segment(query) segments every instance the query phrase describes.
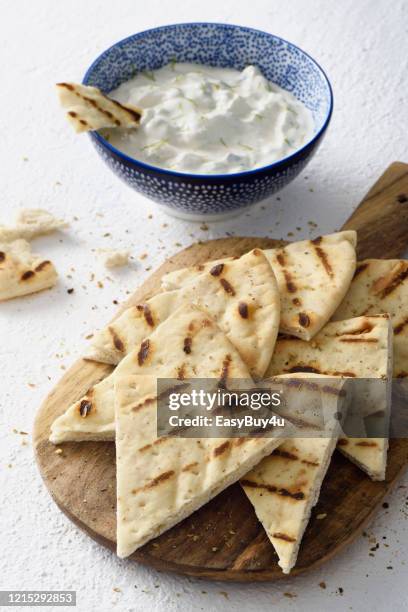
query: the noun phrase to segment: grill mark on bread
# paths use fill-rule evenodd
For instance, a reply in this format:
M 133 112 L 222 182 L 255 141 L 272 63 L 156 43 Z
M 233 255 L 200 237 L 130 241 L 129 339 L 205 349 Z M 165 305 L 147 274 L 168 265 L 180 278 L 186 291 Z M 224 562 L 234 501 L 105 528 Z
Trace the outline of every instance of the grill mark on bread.
M 145 485 L 142 487 L 138 489 L 133 489 L 131 494 L 135 494 L 141 491 L 145 491 L 156 487 L 173 477 L 175 475 L 175 471 L 174 470 L 170 470 L 165 472 L 164 472 L 150 481 Z
M 296 538 L 294 538 L 286 534 L 280 532 L 276 532 L 272 534 L 272 537 L 283 540 L 290 543 L 296 542 Z
M 220 278 L 220 283 L 223 288 L 225 291 L 227 293 L 232 296 L 235 296 L 235 291 L 231 284 L 224 278 Z
M 82 119 L 83 118 L 78 117 L 77 113 L 73 111 L 69 111 L 68 114 L 71 117 L 75 119 L 84 126 L 87 127 L 89 127 L 89 125 L 86 120 Z
M 284 252 L 283 251 L 279 251 L 276 255 L 276 258 L 279 264 L 283 267 L 286 265 L 286 261 Z
M 358 443 L 357 441 L 356 446 L 365 447 L 377 447 L 377 443 L 373 442 L 369 442 L 368 440 L 364 440 L 359 442 Z
M 187 472 L 192 470 L 195 467 L 199 465 L 199 463 L 197 462 L 193 462 L 183 467 L 181 471 L 183 472 Z
M 74 91 L 75 89 L 71 84 L 64 82 L 59 82 L 61 83 L 57 83 L 57 84 L 58 87 L 62 87 L 68 89 L 70 91 Z
M 301 325 L 301 326 L 306 328 L 310 326 L 310 319 L 308 315 L 306 313 L 302 312 L 298 315 L 299 324 Z
M 141 304 L 137 305 L 138 312 L 142 312 L 146 322 L 150 327 L 154 327 L 155 325 L 154 319 L 152 313 L 148 304 Z
M 346 338 L 340 337 L 338 341 L 343 342 L 357 343 L 355 342 L 364 343 L 378 343 L 378 339 L 376 338 L 366 338 L 358 337 Z
M 354 273 L 353 278 L 353 279 L 355 278 L 362 272 L 368 268 L 369 264 L 367 261 L 366 263 L 358 264 Z
M 167 440 L 167 438 L 165 437 L 162 437 L 158 438 L 153 442 L 146 445 L 138 449 L 138 452 L 144 452 L 155 446 L 159 445 Z
M 110 99 L 111 102 L 115 105 L 120 108 L 131 116 L 135 121 L 139 121 L 141 117 L 141 114 L 136 110 L 127 106 L 125 106 L 119 102 L 120 101 Z
M 177 379 L 180 380 L 184 380 L 186 372 L 185 371 L 185 364 L 182 364 L 181 366 L 177 368 Z
M 244 302 L 239 302 L 238 307 L 238 311 L 240 316 L 244 319 L 248 319 L 249 315 L 249 311 L 248 306 L 249 305 Z
M 88 399 L 84 399 L 80 402 L 79 409 L 79 413 L 82 418 L 86 418 L 90 413 L 93 407 L 92 403 Z
M 35 276 L 35 272 L 32 270 L 27 270 L 21 275 L 20 280 L 23 281 L 28 280 L 34 276 Z
M 284 488 L 281 488 L 274 485 L 259 483 L 255 481 L 245 479 L 240 481 L 242 485 L 251 488 L 261 489 L 266 491 L 270 493 L 276 494 L 285 497 L 289 497 L 297 501 L 305 499 L 304 492 L 300 491 L 293 493 Z
M 6 258 L 6 254 L 5 253 L 1 251 L 0 254 L 0 263 L 4 262 Z
M 221 374 L 219 382 L 219 387 L 224 388 L 225 388 L 229 373 L 229 368 L 232 360 L 230 355 L 228 353 L 225 358 L 223 362 L 222 367 Z
M 191 354 L 192 350 L 192 337 L 189 336 L 185 338 L 183 344 L 183 350 L 185 354 Z
M 214 457 L 218 457 L 224 453 L 229 449 L 231 443 L 229 442 L 231 441 L 226 441 L 214 449 L 213 453 Z
M 333 276 L 333 270 L 328 258 L 327 254 L 321 246 L 319 246 L 321 241 L 321 237 L 319 237 L 312 241 L 311 241 L 314 247 L 316 254 L 321 261 L 326 272 L 331 279 Z
M 402 263 L 401 268 L 390 280 L 384 287 L 381 282 L 386 280 L 384 277 L 379 279 L 373 286 L 373 291 L 376 292 L 379 288 L 379 296 L 383 299 L 389 295 L 394 291 L 405 281 L 408 276 L 408 264 Z
M 210 269 L 210 274 L 215 277 L 217 277 L 221 275 L 223 271 L 224 267 L 224 263 L 220 263 L 215 265 Z
M 300 365 L 294 365 L 289 368 L 284 370 L 287 373 L 311 373 L 329 375 L 333 376 L 356 377 L 355 373 L 348 371 L 337 371 L 321 370 L 318 368 L 312 366 L 308 366 L 299 364 Z
M 283 272 L 285 279 L 286 286 L 289 293 L 295 293 L 297 290 L 296 284 L 293 282 L 291 274 L 286 270 L 284 268 Z
M 293 461 L 299 461 L 305 465 L 307 465 L 313 467 L 318 467 L 320 463 L 311 461 L 305 459 L 301 459 L 296 455 L 287 451 L 278 449 L 274 451 L 273 455 L 286 459 Z
M 337 336 L 348 335 L 355 335 L 368 333 L 373 330 L 373 325 L 368 321 L 363 321 L 361 326 L 360 327 L 353 330 L 342 332 L 340 332 L 336 334 Z
M 137 412 L 144 408 L 147 405 L 156 401 L 158 399 L 155 397 L 153 398 L 148 398 L 146 399 L 142 402 L 131 408 L 132 412 Z
M 394 327 L 394 334 L 397 335 L 401 333 L 406 325 L 408 325 L 408 318 L 407 316 L 404 320 Z
M 125 346 L 123 342 L 113 327 L 109 326 L 108 325 L 108 330 L 112 338 L 113 343 L 115 348 L 116 349 L 121 352 L 125 352 Z
M 45 260 L 43 261 L 35 267 L 35 272 L 39 272 L 41 271 L 49 265 L 51 265 L 51 261 L 47 260 Z
M 143 364 L 146 360 L 148 356 L 150 348 L 150 341 L 147 339 L 141 343 L 139 352 L 138 353 L 138 360 L 139 366 L 142 366 Z

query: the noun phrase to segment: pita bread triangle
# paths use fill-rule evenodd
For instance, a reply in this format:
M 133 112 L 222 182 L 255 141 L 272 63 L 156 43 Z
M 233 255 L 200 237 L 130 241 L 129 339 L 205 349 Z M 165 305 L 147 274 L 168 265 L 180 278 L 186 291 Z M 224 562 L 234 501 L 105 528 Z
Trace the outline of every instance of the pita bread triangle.
M 394 358 L 393 377 L 398 378 L 408 377 L 408 260 L 389 260 L 367 259 L 358 263 L 354 277 L 349 289 L 343 301 L 331 320 L 336 321 L 362 315 L 385 313 L 390 314 L 394 335 Z
M 336 445 L 340 427 L 338 422 L 330 420 L 324 436 L 320 437 L 291 438 L 286 441 L 241 479 L 241 484 L 279 557 L 279 564 L 284 573 L 289 573 L 295 564 L 303 535 L 309 521 L 313 507 L 317 503 L 322 483 L 330 463 L 331 457 Z M 337 412 L 342 384 L 341 378 L 337 382 L 328 376 L 331 387 L 327 392 L 323 388 L 311 391 L 298 386 L 293 390 L 299 394 L 299 399 L 304 403 L 305 397 L 311 400 L 323 398 L 327 412 L 332 412 L 332 416 Z M 316 377 L 312 374 L 288 375 L 296 379 Z
M 375 378 L 387 381 L 387 391 L 391 386 L 392 358 L 392 329 L 388 315 L 364 316 L 342 321 L 328 323 L 310 343 L 289 337 L 281 337 L 277 342 L 272 360 L 266 375 L 270 377 L 283 373 L 309 372 L 318 376 L 322 375 L 362 378 L 366 379 Z M 342 438 L 339 442 L 339 450 L 354 462 L 374 480 L 384 480 L 388 443 L 387 438 Z M 390 397 L 386 406 L 384 407 L 385 419 L 389 418 Z M 365 417 L 370 415 L 371 403 L 367 401 Z
M 309 437 L 288 439 L 241 480 L 241 485 L 254 507 L 255 511 L 279 557 L 279 563 L 284 573 L 289 573 L 295 564 L 303 535 L 310 518 L 312 509 L 318 500 L 321 487 L 341 430 L 340 424 L 330 420 L 330 410 L 333 415 L 345 412 L 331 391 L 326 392 L 322 386 L 324 401 L 329 404 L 328 425 L 327 433 L 331 427 L 331 435 L 318 438 Z M 339 448 L 354 462 L 376 479 L 384 479 L 388 440 L 383 438 L 371 438 L 367 439 L 340 437 L 344 445 Z M 390 361 L 391 347 L 385 362 L 382 346 L 378 351 L 374 350 L 382 364 L 378 366 L 380 371 L 389 371 L 386 375 L 390 377 Z M 312 373 L 278 375 L 276 378 L 323 378 L 328 376 Z M 363 377 L 367 376 L 365 365 L 357 360 L 355 368 L 355 375 Z M 307 398 L 303 394 L 299 396 L 305 415 L 313 397 Z M 382 336 L 388 334 L 389 347 L 391 340 L 389 324 L 387 330 L 382 330 Z M 342 390 L 344 379 L 338 379 L 338 390 Z M 330 379 L 330 385 L 336 384 L 336 379 Z M 310 417 L 305 420 L 311 422 Z
M 97 130 L 104 128 L 113 128 L 117 127 L 126 128 L 133 128 L 139 125 L 142 112 L 140 109 L 129 105 L 123 105 L 117 101 L 110 98 L 103 94 L 98 88 L 74 83 L 61 82 L 57 84 L 56 88 L 61 106 L 67 110 L 67 118 L 77 133 L 88 131 Z
M 179 307 L 192 303 L 203 307 L 210 315 L 236 348 L 252 374 L 257 379 L 262 377 L 271 359 L 278 331 L 280 312 L 280 297 L 273 272 L 264 254 L 258 249 L 254 249 L 240 258 L 214 266 L 193 278 L 180 289 L 159 294 L 143 303 L 125 310 L 123 314 L 95 336 L 90 352 L 86 353 L 86 358 L 113 364 L 117 363 L 175 311 Z
M 157 438 L 156 413 L 157 390 L 156 383 L 158 378 L 189 377 L 222 379 L 223 383 L 233 378 L 250 380 L 249 372 L 236 350 L 207 314 L 191 306 L 179 309 L 151 334 L 146 344 L 126 357 L 118 367 L 115 378 L 116 445 L 117 465 L 117 552 L 120 557 L 126 557 L 146 542 L 162 533 L 193 512 L 243 475 L 279 444 L 277 438 L 177 438 L 173 436 Z M 185 353 L 185 338 L 190 338 L 190 351 Z
M 355 231 L 343 231 L 314 239 L 291 243 L 281 248 L 264 250 L 264 252 L 275 274 L 281 298 L 281 308 L 280 331 L 309 341 L 327 322 L 338 307 L 348 288 L 354 273 L 356 265 L 355 249 L 357 240 Z M 216 265 L 221 265 L 227 259 L 221 259 L 213 262 L 171 272 L 163 277 L 162 282 L 164 289 L 168 290 L 180 288 L 197 275 Z
M 0 301 L 2 301 L 34 293 L 51 287 L 55 285 L 57 281 L 57 273 L 52 262 L 32 253 L 28 242 L 22 239 L 7 243 L 0 244 Z

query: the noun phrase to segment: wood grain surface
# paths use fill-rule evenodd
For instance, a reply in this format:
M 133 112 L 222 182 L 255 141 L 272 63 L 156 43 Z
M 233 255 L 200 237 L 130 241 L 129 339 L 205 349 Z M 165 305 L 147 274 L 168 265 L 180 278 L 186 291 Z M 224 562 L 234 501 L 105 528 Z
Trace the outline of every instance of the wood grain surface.
M 130 558 L 161 570 L 174 571 L 190 575 L 232 581 L 256 581 L 280 579 L 283 575 L 277 563 L 277 557 L 248 500 L 238 484 L 227 489 L 191 516 L 133 554 Z M 67 443 L 60 446 L 62 453 L 58 455 L 48 439 L 51 422 L 91 387 L 111 371 L 110 366 L 79 360 L 73 365 L 46 399 L 37 414 L 34 430 L 34 443 L 37 462 L 44 481 L 55 502 L 68 517 L 97 541 L 114 550 L 116 525 L 115 472 L 115 449 L 113 443 Z M 360 533 L 385 495 L 390 490 L 408 461 L 408 440 L 393 439 L 390 443 L 387 477 L 384 482 L 373 482 L 336 450 L 322 488 L 321 495 L 305 534 L 296 567 L 290 575 L 295 575 L 317 566 L 337 553 Z M 375 184 L 343 228 L 358 230 L 359 245 L 358 258 L 371 257 L 387 258 L 401 256 L 408 245 L 408 165 L 394 162 Z M 255 247 L 264 248 L 279 244 L 270 238 L 224 238 L 193 245 L 172 257 L 147 280 L 120 310 L 144 300 L 159 290 L 161 276 L 171 270 L 225 256 L 240 255 Z M 324 520 L 315 519 L 319 513 L 328 514 Z

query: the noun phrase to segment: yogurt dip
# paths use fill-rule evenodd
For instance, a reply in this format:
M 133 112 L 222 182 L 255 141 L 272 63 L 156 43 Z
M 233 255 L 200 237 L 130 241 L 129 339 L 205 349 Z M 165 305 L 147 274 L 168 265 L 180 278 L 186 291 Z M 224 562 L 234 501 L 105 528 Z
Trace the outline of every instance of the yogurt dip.
M 313 117 L 310 111 L 289 92 L 266 80 L 255 66 L 248 66 L 242 71 L 184 63 L 174 63 L 152 72 L 142 72 L 110 92 L 110 96 L 122 103 L 135 105 L 143 109 L 140 127 L 132 130 L 106 129 L 101 133 L 115 147 L 132 158 L 162 168 L 181 172 L 199 174 L 225 174 L 241 172 L 268 165 L 289 155 L 309 141 L 314 133 Z

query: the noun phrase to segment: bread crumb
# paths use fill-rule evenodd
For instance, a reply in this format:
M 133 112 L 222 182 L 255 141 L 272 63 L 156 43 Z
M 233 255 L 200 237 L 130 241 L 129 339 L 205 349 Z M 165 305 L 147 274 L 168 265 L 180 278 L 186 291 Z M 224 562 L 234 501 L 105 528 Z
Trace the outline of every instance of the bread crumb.
M 321 513 L 316 516 L 316 517 L 317 520 L 321 520 L 327 517 L 327 513 Z
M 129 264 L 129 258 L 130 254 L 128 250 L 101 249 L 97 251 L 101 258 L 105 267 L 109 268 L 122 267 Z

